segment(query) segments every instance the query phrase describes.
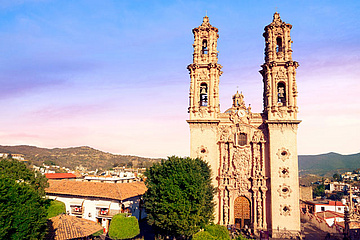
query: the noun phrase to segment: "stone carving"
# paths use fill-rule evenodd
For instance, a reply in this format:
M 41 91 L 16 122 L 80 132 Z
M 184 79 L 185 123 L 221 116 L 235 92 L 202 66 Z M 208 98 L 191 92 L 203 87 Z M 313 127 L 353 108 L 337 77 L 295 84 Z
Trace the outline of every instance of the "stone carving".
M 264 136 L 262 132 L 263 131 L 258 130 L 254 132 L 252 140 L 253 142 L 257 142 L 264 141 Z
M 287 75 L 285 71 L 281 68 L 280 69 L 275 75 L 275 80 L 278 81 L 285 80 L 287 79 Z
M 232 123 L 237 124 L 240 122 L 240 118 L 238 114 L 234 111 L 232 111 L 231 113 L 230 111 L 229 117 Z
M 291 214 L 291 210 L 292 210 L 290 205 L 284 204 L 285 205 L 280 205 L 280 215 L 286 216 L 290 216 Z
M 274 22 L 270 23 L 276 26 L 281 26 L 282 20 L 281 21 L 279 13 L 276 12 L 273 17 L 273 21 Z
M 197 152 L 196 150 L 198 158 L 202 158 L 202 159 L 206 158 L 208 153 L 208 149 L 203 145 L 202 144 L 199 148 L 198 146 Z
M 262 221 L 263 219 L 263 215 L 262 200 L 260 194 L 258 194 L 257 201 L 257 212 L 258 220 L 257 218 L 258 225 L 261 229 L 263 224 L 262 222 L 264 221 Z
M 279 167 L 279 177 L 288 178 L 289 178 L 289 167 Z
M 233 141 L 233 137 L 232 128 L 228 126 L 220 126 L 219 129 L 220 136 L 219 137 L 219 141 L 223 142 L 232 141 Z
M 223 200 L 224 204 L 223 205 L 224 217 L 223 221 L 226 226 L 229 222 L 229 199 L 228 194 L 229 196 L 229 192 L 226 188 L 224 192 L 225 193 L 224 196 Z
M 287 160 L 288 159 L 289 159 L 291 154 L 290 154 L 289 150 L 283 147 L 284 148 L 278 149 L 278 152 L 276 154 L 280 160 L 281 159 L 283 161 Z
M 251 182 L 249 181 L 251 168 L 250 154 L 250 150 L 247 148 L 243 149 L 239 148 L 236 148 L 233 155 L 234 176 L 239 190 L 240 192 L 244 192 L 249 190 L 251 186 Z
M 202 119 L 203 118 L 210 116 L 209 112 L 208 111 L 207 107 L 200 107 L 199 111 L 199 115 Z
M 281 118 L 285 117 L 287 109 L 286 107 L 282 106 L 278 108 L 277 115 Z M 281 104 L 283 103 L 279 103 L 277 104 Z
M 290 186 L 289 186 L 284 183 L 285 184 L 279 185 L 279 187 L 277 191 L 279 194 L 279 196 L 284 198 L 285 200 L 288 196 L 289 198 L 292 191 L 290 188 Z

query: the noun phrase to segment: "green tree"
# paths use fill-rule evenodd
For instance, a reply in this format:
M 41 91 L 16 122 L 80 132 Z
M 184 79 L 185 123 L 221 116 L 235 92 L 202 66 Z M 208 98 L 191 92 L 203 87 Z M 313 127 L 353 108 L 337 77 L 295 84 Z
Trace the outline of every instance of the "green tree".
M 18 182 L 25 182 L 30 187 L 37 191 L 40 195 L 41 196 L 45 196 L 45 188 L 49 186 L 48 185 L 47 179 L 45 176 L 38 172 L 36 172 L 31 169 L 30 169 L 23 163 L 13 159 L 4 159 L 0 160 L 0 176 L 4 176 L 7 178 L 12 179 Z
M 15 160 L 4 159 L 0 161 L 0 239 L 15 239 L 19 240 L 24 239 L 43 239 L 47 226 L 47 209 L 49 205 L 49 201 L 44 198 L 45 194 L 44 188 L 47 184 L 46 178 L 44 178 L 41 174 L 37 174 L 33 171 L 26 167 L 26 165 Z
M 325 196 L 325 188 L 324 184 L 321 184 L 317 185 L 317 186 L 313 188 L 313 197 L 321 196 L 321 197 Z
M 140 234 L 140 231 L 138 221 L 135 216 L 127 216 L 123 213 L 124 214 L 118 214 L 113 217 L 110 224 L 109 231 L 109 237 L 116 240 L 121 239 L 127 239 L 132 238 Z
M 50 205 L 48 209 L 47 210 L 47 214 L 48 212 L 47 218 L 51 218 L 56 216 L 58 215 L 66 212 L 66 208 L 64 203 L 60 201 L 56 200 L 50 200 Z
M 337 173 L 336 172 L 333 176 L 333 178 L 335 181 L 339 181 L 340 179 L 340 175 Z
M 154 226 L 157 231 L 164 235 L 171 236 L 181 236 L 188 238 L 206 226 L 213 218 L 213 211 L 214 207 L 213 198 L 216 189 L 211 185 L 211 173 L 210 166 L 204 161 L 200 159 L 182 158 L 172 156 L 166 160 L 162 160 L 161 163 L 156 163 L 144 173 L 147 178 L 146 183 L 148 189 L 144 196 L 145 206 L 148 216 L 149 224 Z

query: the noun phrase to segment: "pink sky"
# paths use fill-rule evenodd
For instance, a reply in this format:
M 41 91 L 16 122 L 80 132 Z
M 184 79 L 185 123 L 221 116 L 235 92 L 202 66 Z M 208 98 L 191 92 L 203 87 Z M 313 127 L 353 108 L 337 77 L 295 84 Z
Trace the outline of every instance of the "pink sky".
M 186 66 L 192 62 L 192 49 L 193 37 L 191 29 L 200 25 L 206 9 L 211 23 L 219 29 L 220 38 L 218 42 L 219 60 L 224 72 L 220 80 L 221 110 L 225 111 L 231 104 L 231 96 L 238 90 L 243 92 L 247 104 L 251 103 L 253 112 L 262 112 L 262 79 L 258 72 L 263 61 L 264 40 L 262 36 L 264 26 L 270 23 L 276 6 L 283 21 L 292 23 L 293 59 L 301 64 L 297 71 L 299 118 L 304 121 L 299 125 L 298 138 L 298 154 L 316 154 L 330 152 L 347 154 L 360 152 L 360 101 L 358 97 L 360 90 L 359 80 L 360 70 L 360 24 L 359 15 L 360 3 L 353 1 L 343 3 L 332 1 L 300 1 L 269 3 L 265 1 L 254 1 L 258 4 L 249 4 L 231 0 L 224 5 L 214 1 L 148 1 L 143 4 L 133 1 L 80 1 L 76 2 L 50 1 L 7 1 L 0 3 L 0 77 L 2 92 L 0 99 L 1 120 L 0 129 L 0 145 L 15 145 L 24 144 L 51 148 L 55 147 L 88 146 L 108 152 L 153 157 L 165 157 L 169 155 L 189 156 L 189 128 L 186 122 L 188 102 L 189 77 Z

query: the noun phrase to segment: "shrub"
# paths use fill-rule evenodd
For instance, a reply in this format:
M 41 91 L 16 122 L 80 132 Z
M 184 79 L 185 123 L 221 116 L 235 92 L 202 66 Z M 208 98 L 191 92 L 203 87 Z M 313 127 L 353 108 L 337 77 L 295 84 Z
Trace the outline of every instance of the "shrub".
M 135 216 L 128 217 L 127 218 L 125 214 L 117 214 L 112 218 L 109 229 L 109 237 L 116 240 L 133 238 L 133 237 L 137 236 L 140 232 L 139 225 L 137 220 Z
M 66 208 L 64 203 L 56 200 L 51 200 L 50 205 L 47 211 L 48 214 L 47 217 L 48 218 L 54 217 L 58 215 L 66 212 Z
M 217 238 L 211 235 L 209 232 L 205 231 L 199 231 L 201 232 L 196 232 L 198 233 L 194 234 L 192 240 L 217 240 Z
M 222 240 L 230 240 L 229 232 L 228 231 L 226 227 L 224 226 L 212 224 L 211 225 L 207 225 L 205 228 L 205 231 L 211 234 L 215 239 Z
M 236 240 L 247 240 L 249 239 L 245 237 L 241 234 L 238 236 L 237 236 Z

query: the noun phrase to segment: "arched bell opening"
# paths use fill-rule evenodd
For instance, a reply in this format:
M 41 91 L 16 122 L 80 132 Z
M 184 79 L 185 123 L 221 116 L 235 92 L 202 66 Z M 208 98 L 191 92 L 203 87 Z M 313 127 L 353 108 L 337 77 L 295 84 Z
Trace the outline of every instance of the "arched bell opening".
M 206 83 L 201 83 L 200 88 L 200 106 L 208 106 L 208 88 Z
M 278 53 L 283 51 L 282 37 L 281 39 L 281 37 L 277 37 L 276 40 L 276 52 Z
M 277 86 L 277 91 L 278 101 L 276 101 L 282 105 L 282 106 L 286 106 L 286 87 L 284 82 L 279 82 Z
M 208 43 L 206 39 L 204 39 L 202 43 L 202 54 L 208 54 Z

